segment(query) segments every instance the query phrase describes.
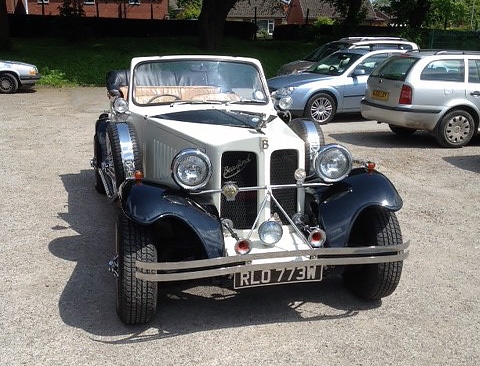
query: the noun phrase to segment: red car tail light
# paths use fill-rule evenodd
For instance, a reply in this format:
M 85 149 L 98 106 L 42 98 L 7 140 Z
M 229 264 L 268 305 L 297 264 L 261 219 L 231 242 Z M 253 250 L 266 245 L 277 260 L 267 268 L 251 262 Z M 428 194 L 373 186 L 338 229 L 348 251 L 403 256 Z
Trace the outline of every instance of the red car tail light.
M 412 89 L 411 87 L 407 85 L 403 85 L 401 90 L 399 100 L 399 104 L 411 104 L 412 102 Z

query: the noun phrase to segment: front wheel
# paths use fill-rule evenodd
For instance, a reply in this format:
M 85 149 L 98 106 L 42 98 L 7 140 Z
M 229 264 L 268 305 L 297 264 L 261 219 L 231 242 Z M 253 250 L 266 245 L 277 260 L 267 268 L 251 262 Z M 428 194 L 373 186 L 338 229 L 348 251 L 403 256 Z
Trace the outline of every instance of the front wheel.
M 473 136 L 475 128 L 475 124 L 472 116 L 467 112 L 463 110 L 454 110 L 444 116 L 438 124 L 435 133 L 435 138 L 440 145 L 444 147 L 452 147 L 454 148 L 461 147 L 467 144 Z
M 304 117 L 311 119 L 316 122 L 320 124 L 326 124 L 330 122 L 333 118 L 335 114 L 336 110 L 336 103 L 333 97 L 328 94 L 324 93 L 318 93 L 311 97 L 307 103 L 304 113 Z
M 8 73 L 4 73 L 6 74 L 0 74 L 0 93 L 8 94 L 15 93 L 17 90 L 19 85 L 17 79 L 12 75 Z
M 392 262 L 349 266 L 346 267 L 343 277 L 346 286 L 356 295 L 361 298 L 368 300 L 380 299 L 384 297 L 388 296 L 394 292 L 400 280 L 403 265 L 403 261 Z M 399 224 L 397 219 L 395 213 L 381 208 L 368 208 L 357 220 L 352 230 L 350 241 L 350 246 L 387 246 L 402 244 L 402 236 Z
M 124 323 L 130 325 L 147 323 L 153 319 L 155 315 L 157 306 L 158 286 L 157 282 L 150 282 L 137 279 L 135 275 L 136 269 L 136 260 L 144 262 L 157 262 L 157 250 L 150 236 L 148 228 L 135 223 L 128 219 L 123 213 L 119 213 L 117 221 L 117 234 L 116 238 L 117 256 L 117 314 Z

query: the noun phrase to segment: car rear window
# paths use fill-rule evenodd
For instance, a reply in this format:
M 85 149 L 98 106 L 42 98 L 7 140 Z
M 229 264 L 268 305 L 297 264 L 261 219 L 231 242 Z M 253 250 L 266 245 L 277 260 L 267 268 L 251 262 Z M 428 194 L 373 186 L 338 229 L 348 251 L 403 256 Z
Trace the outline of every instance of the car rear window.
M 396 56 L 392 56 L 385 62 L 375 69 L 371 75 L 371 76 L 376 77 L 381 77 L 387 79 L 397 80 L 404 81 L 409 72 L 413 66 L 419 59 L 415 57 Z

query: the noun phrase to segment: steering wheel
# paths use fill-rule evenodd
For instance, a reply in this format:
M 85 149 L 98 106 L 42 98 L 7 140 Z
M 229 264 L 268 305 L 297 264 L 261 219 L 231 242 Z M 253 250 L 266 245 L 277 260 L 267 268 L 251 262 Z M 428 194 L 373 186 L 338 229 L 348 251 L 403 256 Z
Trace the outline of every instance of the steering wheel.
M 162 97 L 170 97 L 174 98 L 175 102 L 176 100 L 180 100 L 182 99 L 178 96 L 173 94 L 157 94 L 148 100 L 146 104 L 150 104 L 151 103 L 155 100 Z
M 334 72 L 338 72 L 338 69 L 334 66 L 333 65 L 329 67 L 328 71 L 332 73 Z

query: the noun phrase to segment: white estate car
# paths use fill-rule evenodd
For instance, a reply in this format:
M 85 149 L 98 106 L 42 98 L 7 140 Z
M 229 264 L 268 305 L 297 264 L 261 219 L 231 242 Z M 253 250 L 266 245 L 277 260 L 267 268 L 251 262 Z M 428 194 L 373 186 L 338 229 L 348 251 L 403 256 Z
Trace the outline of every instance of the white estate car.
M 341 273 L 348 288 L 363 299 L 378 299 L 392 294 L 399 282 L 408 243 L 404 243 L 395 213 L 403 203 L 392 183 L 376 170 L 373 163 L 354 160 L 346 148 L 338 144 L 325 145 L 322 131 L 316 123 L 303 119 L 288 119 L 288 98 L 278 101 L 283 111 L 277 110 L 269 94 L 261 64 L 256 59 L 221 56 L 156 56 L 133 58 L 129 70 L 115 70 L 107 74 L 107 90 L 112 103 L 110 112 L 101 114 L 96 123 L 92 164 L 95 170 L 97 191 L 107 195 L 118 209 L 116 251 L 109 268 L 117 278 L 117 313 L 126 324 L 146 323 L 153 318 L 157 309 L 158 283 L 216 277 L 223 279 L 237 289 L 295 282 L 320 281 L 325 275 Z

